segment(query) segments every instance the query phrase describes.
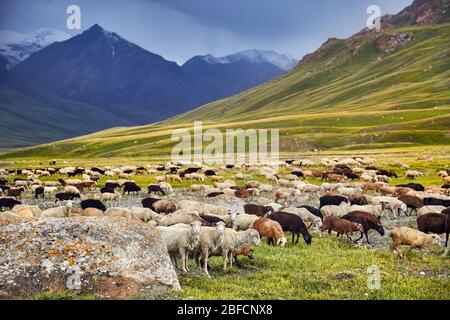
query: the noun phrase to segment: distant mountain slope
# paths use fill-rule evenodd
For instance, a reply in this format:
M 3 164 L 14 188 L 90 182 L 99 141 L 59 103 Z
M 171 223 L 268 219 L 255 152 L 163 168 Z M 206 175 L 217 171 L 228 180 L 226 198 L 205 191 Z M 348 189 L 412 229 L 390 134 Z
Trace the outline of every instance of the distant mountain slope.
M 207 79 L 208 71 L 200 70 L 189 64 L 183 68 L 126 40 L 114 33 L 104 30 L 97 24 L 84 32 L 64 42 L 54 44 L 36 53 L 12 70 L 15 75 L 63 97 L 82 102 L 100 106 L 106 110 L 135 124 L 142 124 L 161 120 L 188 110 L 208 102 L 246 90 L 256 84 L 260 84 L 286 71 L 269 63 L 254 63 L 242 60 L 227 64 L 226 68 L 214 71 L 215 79 Z M 223 81 L 216 81 L 219 77 Z
M 27 58 L 33 53 L 38 51 L 55 42 L 65 41 L 71 37 L 70 35 L 59 30 L 48 28 L 44 28 L 36 31 L 36 32 L 29 34 L 7 31 L 0 31 L 0 54 L 7 58 L 8 62 L 8 69 L 12 68 Z
M 217 58 L 211 55 L 197 56 L 186 62 L 182 67 L 202 90 L 208 92 L 208 99 L 213 100 L 221 99 L 247 90 L 279 76 L 285 73 L 296 65 L 298 61 L 272 51 L 250 50 L 219 58 Z
M 114 116 L 96 106 L 84 104 L 62 98 L 52 93 L 47 92 L 28 83 L 15 79 L 11 76 L 3 75 L 0 79 L 0 131 L 0 149 L 6 149 L 34 145 L 38 143 L 45 143 L 88 133 L 119 125 L 131 125 L 125 120 Z

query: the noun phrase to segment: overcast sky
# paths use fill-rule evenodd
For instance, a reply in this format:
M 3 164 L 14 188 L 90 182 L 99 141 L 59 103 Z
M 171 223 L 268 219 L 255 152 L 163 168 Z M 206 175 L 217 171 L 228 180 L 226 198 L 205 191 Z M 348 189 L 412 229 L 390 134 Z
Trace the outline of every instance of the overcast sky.
M 369 5 L 376 4 L 381 8 L 382 14 L 396 13 L 413 2 L 410 0 L 227 0 L 0 0 L 0 29 L 28 33 L 40 28 L 49 27 L 76 34 L 66 29 L 66 7 L 75 4 L 81 6 L 82 20 L 82 31 L 97 23 L 108 30 L 113 31 L 143 47 L 168 59 L 182 63 L 195 55 L 211 53 L 216 56 L 221 56 L 252 48 L 273 50 L 290 55 L 299 59 L 305 54 L 313 51 L 330 37 L 347 37 L 357 32 L 364 27 L 368 16 L 366 10 Z

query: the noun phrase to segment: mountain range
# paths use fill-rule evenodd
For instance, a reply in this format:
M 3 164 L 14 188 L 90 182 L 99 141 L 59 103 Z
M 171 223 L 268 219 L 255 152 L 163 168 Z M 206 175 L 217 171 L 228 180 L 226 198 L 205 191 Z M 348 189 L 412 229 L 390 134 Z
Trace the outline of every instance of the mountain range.
M 123 157 L 168 156 L 173 145 L 170 141 L 171 130 L 179 128 L 192 129 L 193 120 L 204 120 L 204 129 L 211 128 L 276 128 L 280 130 L 280 151 L 290 153 L 318 150 L 340 152 L 347 150 L 418 149 L 428 146 L 437 146 L 441 149 L 450 146 L 450 52 L 448 44 L 450 40 L 450 0 L 416 0 L 397 15 L 383 17 L 382 31 L 365 29 L 346 39 L 331 38 L 314 52 L 305 56 L 296 67 L 280 77 L 240 94 L 214 102 L 159 123 L 130 128 L 117 128 L 55 143 L 25 149 L 3 154 L 2 158 L 27 157 Z M 220 60 L 207 56 L 194 59 L 199 63 L 206 60 L 220 65 Z
M 92 123 L 97 123 L 97 127 L 93 128 L 87 125 L 80 126 L 77 122 L 65 123 L 68 127 L 62 131 L 45 132 L 45 128 L 39 127 L 39 132 L 35 132 L 35 125 L 24 121 L 17 131 L 24 130 L 18 135 L 24 139 L 5 140 L 0 143 L 0 147 L 6 148 L 48 142 L 115 126 L 138 125 L 159 121 L 190 110 L 198 106 L 245 91 L 281 75 L 296 65 L 297 61 L 286 56 L 270 51 L 251 50 L 220 58 L 215 58 L 210 55 L 194 57 L 181 66 L 130 42 L 115 33 L 105 30 L 96 24 L 82 33 L 63 41 L 57 41 L 47 45 L 50 39 L 64 37 L 60 34 L 40 31 L 40 35 L 47 34 L 53 37 L 30 37 L 38 40 L 35 45 L 31 45 L 32 40 L 22 40 L 15 46 L 9 45 L 10 51 L 16 48 L 15 54 L 0 55 L 0 70 L 9 70 L 8 74 L 0 79 L 0 96 L 1 108 L 8 111 L 1 122 L 20 123 L 24 112 L 30 110 L 31 100 L 46 95 L 46 108 L 42 110 L 41 103 L 35 103 L 34 114 L 44 114 L 48 112 L 65 112 L 58 103 L 63 99 L 65 107 L 71 104 L 71 116 L 87 119 Z M 14 57 L 24 57 L 31 54 L 17 65 Z M 75 108 L 80 105 L 93 106 L 88 113 L 85 108 Z M 21 89 L 33 86 L 33 93 L 21 91 Z M 30 53 L 31 48 L 41 48 Z M 45 117 L 41 117 L 40 121 L 46 123 Z M 5 66 L 5 59 L 10 62 Z M 19 51 L 20 43 L 23 49 Z

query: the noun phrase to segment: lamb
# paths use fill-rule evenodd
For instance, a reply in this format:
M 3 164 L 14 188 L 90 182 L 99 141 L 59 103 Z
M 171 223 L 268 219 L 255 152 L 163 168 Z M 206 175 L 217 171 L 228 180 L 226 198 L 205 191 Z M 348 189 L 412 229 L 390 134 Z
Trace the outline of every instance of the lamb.
M 254 222 L 252 228 L 259 232 L 261 237 L 267 237 L 267 241 L 269 245 L 275 244 L 274 238 L 276 240 L 276 245 L 283 247 L 286 245 L 286 238 L 281 226 L 279 223 L 273 220 L 265 218 L 260 218 Z
M 260 217 L 264 217 L 268 214 L 275 211 L 271 206 L 262 206 L 251 204 L 245 204 L 244 207 L 244 211 L 246 214 L 255 215 Z
M 239 232 L 231 229 L 225 229 L 224 236 L 222 243 L 219 247 L 213 254 L 214 255 L 220 254 L 223 259 L 223 270 L 226 271 L 228 262 L 232 266 L 235 253 L 241 248 L 246 245 L 253 245 L 260 246 L 261 242 L 259 234 L 256 230 L 251 229 L 244 231 Z
M 188 272 L 188 255 L 190 251 L 194 250 L 198 243 L 199 243 L 201 231 L 201 225 L 199 221 L 195 221 L 190 224 L 190 229 L 172 227 L 168 227 L 160 226 L 156 227 L 160 233 L 163 240 L 166 244 L 169 254 L 171 254 L 172 261 L 175 262 L 174 254 L 179 253 L 181 257 L 182 264 L 182 268 L 183 272 Z
M 356 223 L 332 216 L 324 217 L 324 223 L 321 232 L 327 231 L 328 230 L 330 234 L 332 231 L 336 232 L 338 237 L 345 234 L 348 238 L 348 239 L 352 240 L 350 234 L 357 231 L 364 232 L 364 229 L 362 225 L 358 223 Z
M 298 244 L 299 239 L 299 235 L 302 234 L 304 240 L 307 245 L 310 245 L 312 241 L 312 238 L 305 224 L 300 217 L 292 214 L 279 212 L 269 214 L 268 217 L 270 219 L 276 221 L 282 226 L 283 231 L 292 233 L 292 242 L 294 245 L 294 236 L 297 235 L 297 238 L 295 244 Z
M 426 246 L 436 244 L 437 246 L 440 242 L 440 236 L 436 234 L 427 234 L 417 230 L 406 227 L 396 227 L 390 231 L 390 235 L 392 242 L 390 249 L 393 252 L 398 252 L 398 247 L 401 245 L 405 245 L 410 247 L 405 256 L 407 256 L 414 248 L 422 249 Z M 402 256 L 401 252 L 399 256 Z
M 311 212 L 304 208 L 283 208 L 282 212 L 294 214 L 301 218 L 305 223 L 308 227 L 308 229 L 312 227 L 313 227 L 319 231 L 322 227 L 322 219 L 311 213 Z
M 357 242 L 362 239 L 365 234 L 366 240 L 370 244 L 368 236 L 368 231 L 373 229 L 377 231 L 380 235 L 384 236 L 385 232 L 381 224 L 380 218 L 373 215 L 371 213 L 359 211 L 354 211 L 356 212 L 351 212 L 343 216 L 342 215 L 342 219 L 361 224 L 364 230 L 361 234 L 361 237 L 354 242 Z
M 208 259 L 211 253 L 217 250 L 222 244 L 224 238 L 225 230 L 225 224 L 218 222 L 215 227 L 202 227 L 201 229 L 199 242 L 195 248 L 195 256 L 198 267 L 202 269 L 205 274 L 209 277 L 208 266 Z
M 446 207 L 440 206 L 424 206 L 418 210 L 417 215 L 420 216 L 430 213 L 435 213 L 442 214 L 440 213 L 446 209 Z
M 45 196 L 45 188 L 41 186 L 37 187 L 34 191 L 35 199 L 42 198 L 46 197 Z
M 46 209 L 40 213 L 39 217 L 44 218 L 61 218 L 68 217 L 71 210 L 73 206 L 71 201 L 67 201 L 66 205 L 58 207 Z

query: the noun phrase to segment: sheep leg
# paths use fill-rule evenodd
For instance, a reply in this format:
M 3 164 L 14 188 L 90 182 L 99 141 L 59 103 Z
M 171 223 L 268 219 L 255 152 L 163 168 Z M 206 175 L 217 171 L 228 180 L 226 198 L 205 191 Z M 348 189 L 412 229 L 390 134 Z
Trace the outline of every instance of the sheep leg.
M 223 250 L 222 254 L 223 262 L 223 271 L 226 271 L 227 269 L 228 252 L 227 250 Z
M 366 230 L 365 235 L 366 239 L 368 244 L 371 244 L 371 242 L 370 242 L 368 237 L 368 233 Z
M 298 244 L 300 235 L 298 233 L 297 236 L 296 244 Z
M 206 274 L 209 278 L 210 276 L 208 270 L 208 260 L 209 252 L 210 251 L 206 250 L 203 257 L 203 270 Z
M 354 241 L 356 243 L 362 239 L 364 235 L 364 234 L 362 231 L 361 234 L 360 238 L 358 238 L 358 239 Z
M 294 245 L 295 236 L 293 232 L 292 235 L 292 244 Z
M 184 248 L 180 248 L 179 252 L 181 257 L 181 267 L 182 271 L 186 273 L 187 271 L 188 273 L 186 266 L 187 263 L 185 262 L 187 261 L 186 256 L 186 252 Z

